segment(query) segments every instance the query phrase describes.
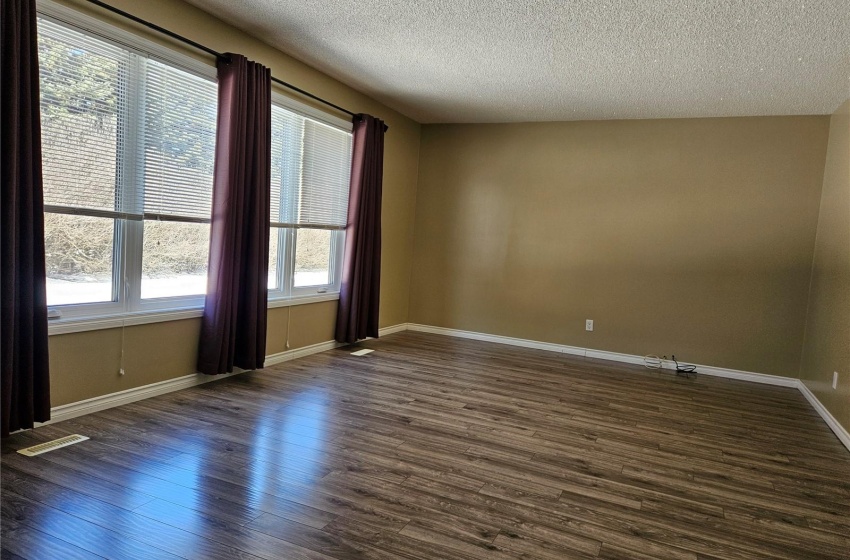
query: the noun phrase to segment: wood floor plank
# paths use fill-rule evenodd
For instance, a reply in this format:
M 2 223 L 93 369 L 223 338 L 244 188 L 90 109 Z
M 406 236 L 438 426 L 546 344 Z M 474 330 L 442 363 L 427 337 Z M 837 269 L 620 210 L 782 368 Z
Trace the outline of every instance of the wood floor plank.
M 329 558 L 317 547 L 312 548 L 299 546 L 299 542 L 305 542 L 304 534 L 314 534 L 327 535 L 314 528 L 283 518 L 278 518 L 289 524 L 287 532 L 266 533 L 254 530 L 254 522 L 272 514 L 263 513 L 258 518 L 243 526 L 223 521 L 217 517 L 159 500 L 155 500 L 138 508 L 135 513 L 172 526 L 182 528 L 197 535 L 236 549 L 245 551 L 269 560 L 275 560 L 282 557 L 295 560 L 325 560 Z M 314 545 L 315 541 L 307 541 Z M 326 541 L 332 540 L 329 536 Z
M 96 498 L 116 506 L 130 509 L 151 501 L 154 497 L 102 479 L 74 469 L 69 469 L 44 460 L 34 460 L 14 453 L 10 453 L 2 457 L 2 474 L 4 478 L 15 469 L 33 476 L 42 480 L 54 483 L 61 487 L 65 487 Z
M 14 435 L 2 442 L 2 558 L 218 558 L 323 560 L 334 559 L 533 559 L 683 560 L 850 559 L 850 455 L 797 390 L 704 376 L 686 378 L 638 366 L 428 334 L 406 332 L 360 343 L 376 352 L 357 358 L 342 348 Z M 19 456 L 15 450 L 72 433 L 86 434 L 91 440 L 34 457 Z
M 0 560 L 27 560 L 23 557 L 18 555 L 4 548 L 0 552 Z
M 96 554 L 101 554 L 108 558 L 135 560 L 176 560 L 180 557 L 133 539 L 123 538 L 120 534 L 54 508 L 27 499 L 8 491 L 4 491 L 2 503 L 2 515 L 4 519 L 13 519 L 23 525 L 61 540 L 72 538 L 75 546 Z
M 30 476 L 28 486 L 15 485 L 18 489 L 30 499 L 77 517 L 87 522 L 117 533 L 127 539 L 140 542 L 163 550 L 181 558 L 192 559 L 210 558 L 255 560 L 257 556 L 221 545 L 204 537 L 195 535 L 185 530 L 139 515 L 132 511 L 117 507 L 89 496 Z M 105 558 L 110 556 L 110 550 L 104 550 L 97 553 Z M 67 538 L 77 544 L 72 533 Z
M 105 556 L 93 554 L 64 540 L 58 539 L 50 535 L 21 524 L 17 524 L 3 519 L 1 536 L 4 548 L 13 557 L 34 560 L 60 558 L 64 560 L 102 560 Z

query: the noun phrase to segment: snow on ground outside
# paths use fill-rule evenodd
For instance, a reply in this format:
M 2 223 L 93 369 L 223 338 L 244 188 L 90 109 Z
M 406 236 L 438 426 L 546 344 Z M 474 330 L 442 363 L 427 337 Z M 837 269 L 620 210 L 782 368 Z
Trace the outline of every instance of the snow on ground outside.
M 112 298 L 112 283 L 108 280 L 81 281 L 81 282 L 47 278 L 48 306 L 111 301 Z M 142 278 L 141 297 L 145 299 L 204 294 L 206 291 L 207 275 L 183 275 L 175 277 L 153 278 Z M 303 286 L 322 285 L 328 283 L 328 273 L 326 269 L 322 271 L 304 271 L 295 273 L 295 285 L 299 287 Z

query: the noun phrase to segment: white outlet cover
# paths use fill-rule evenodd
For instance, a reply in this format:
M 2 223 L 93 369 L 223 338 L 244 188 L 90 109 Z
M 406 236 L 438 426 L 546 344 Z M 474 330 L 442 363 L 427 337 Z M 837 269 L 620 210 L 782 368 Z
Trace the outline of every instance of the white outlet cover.
M 833 389 L 837 389 L 838 375 L 838 371 L 834 372 L 832 386 Z
M 593 331 L 594 325 L 594 321 L 592 320 L 586 320 L 586 331 Z

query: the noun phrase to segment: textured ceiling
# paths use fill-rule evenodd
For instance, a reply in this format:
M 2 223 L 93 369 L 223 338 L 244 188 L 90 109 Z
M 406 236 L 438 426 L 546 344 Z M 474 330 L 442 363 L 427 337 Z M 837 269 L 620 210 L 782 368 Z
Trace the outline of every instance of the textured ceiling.
M 440 122 L 490 122 L 808 114 L 829 114 L 850 95 L 850 2 L 843 0 L 450 0 L 421 1 L 363 0 L 188 0 L 195 5 L 423 123 Z

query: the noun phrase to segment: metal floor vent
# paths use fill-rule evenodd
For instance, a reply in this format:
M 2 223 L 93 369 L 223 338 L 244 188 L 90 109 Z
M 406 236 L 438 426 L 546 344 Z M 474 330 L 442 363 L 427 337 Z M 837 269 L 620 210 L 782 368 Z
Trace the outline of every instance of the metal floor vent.
M 18 453 L 28 456 L 35 456 L 63 447 L 75 444 L 89 439 L 88 437 L 76 434 L 75 434 L 26 448 L 18 450 Z
M 363 349 L 353 352 L 351 352 L 351 355 L 358 356 L 362 356 L 375 351 L 371 349 Z

